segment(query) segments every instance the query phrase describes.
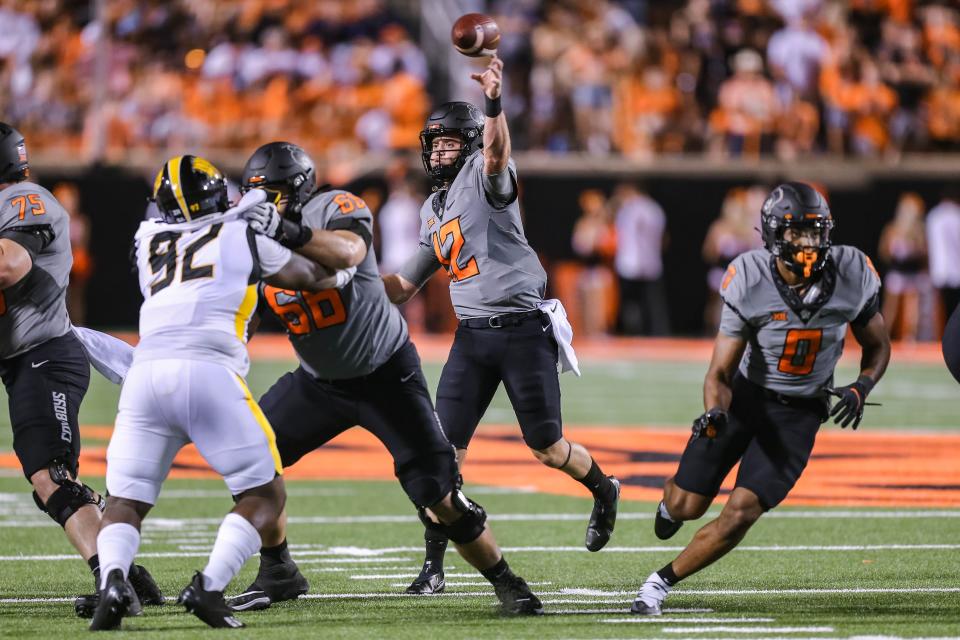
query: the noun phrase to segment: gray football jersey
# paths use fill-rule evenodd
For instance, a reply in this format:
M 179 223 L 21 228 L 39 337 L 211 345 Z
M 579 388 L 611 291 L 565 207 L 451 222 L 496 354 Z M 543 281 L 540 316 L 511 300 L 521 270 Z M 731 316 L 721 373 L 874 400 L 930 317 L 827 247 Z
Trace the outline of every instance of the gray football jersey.
M 10 358 L 68 332 L 71 326 L 65 303 L 65 294 L 73 261 L 69 235 L 69 215 L 48 190 L 33 182 L 20 182 L 0 191 L 0 236 L 16 241 L 19 234 L 16 229 L 41 225 L 49 226 L 54 239 L 34 257 L 32 269 L 20 282 L 0 292 L 0 359 Z
M 848 246 L 835 246 L 830 248 L 828 271 L 816 286 L 821 287 L 807 295 L 811 300 L 821 291 L 829 292 L 829 281 L 833 280 L 833 293 L 818 307 L 795 309 L 788 303 L 774 279 L 771 254 L 762 248 L 739 255 L 729 266 L 719 291 L 724 302 L 720 330 L 724 334 L 745 339 L 748 343 L 739 367 L 741 374 L 756 384 L 785 395 L 801 397 L 823 397 L 823 387 L 832 385 L 834 369 L 841 355 L 848 324 L 858 318 L 864 310 L 875 305 L 881 282 L 868 257 L 858 249 Z
M 467 161 L 449 188 L 443 207 L 435 213 L 434 202 L 438 194 L 431 195 L 420 208 L 421 226 L 419 251 L 404 267 L 399 274 L 419 287 L 441 266 L 446 270 L 450 279 L 450 293 L 455 312 L 459 318 L 486 317 L 503 313 L 528 311 L 536 308 L 544 297 L 547 277 L 538 257 L 525 238 L 517 197 L 503 208 L 496 207 L 488 200 L 483 187 L 483 153 L 475 152 Z M 509 168 L 512 180 L 516 181 L 515 164 L 510 159 Z
M 346 379 L 368 374 L 383 364 L 406 342 L 408 335 L 406 324 L 398 309 L 388 300 L 378 269 L 375 253 L 371 245 L 350 282 L 341 289 L 330 289 L 314 293 L 264 287 L 264 300 L 285 326 L 291 342 L 304 369 L 316 377 L 327 379 Z M 339 189 L 320 193 L 303 207 L 303 223 L 315 229 L 337 230 L 344 229 L 372 236 L 372 213 L 363 200 L 351 193 Z

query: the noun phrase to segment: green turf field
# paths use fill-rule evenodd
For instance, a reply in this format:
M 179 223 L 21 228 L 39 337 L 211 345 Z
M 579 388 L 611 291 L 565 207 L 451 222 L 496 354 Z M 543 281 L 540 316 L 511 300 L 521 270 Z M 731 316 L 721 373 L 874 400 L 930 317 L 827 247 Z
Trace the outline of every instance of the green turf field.
M 256 637 L 370 637 L 705 638 L 844 638 L 853 636 L 960 637 L 960 510 L 779 508 L 758 523 L 738 551 L 680 585 L 665 603 L 669 611 L 659 619 L 635 618 L 626 613 L 637 586 L 652 571 L 666 564 L 698 528 L 688 523 L 672 541 L 661 542 L 652 535 L 652 503 L 626 502 L 609 548 L 595 555 L 582 550 L 583 532 L 591 504 L 589 500 L 473 486 L 469 493 L 491 512 L 494 530 L 512 566 L 541 594 L 549 615 L 537 620 L 504 620 L 496 617 L 492 589 L 454 553 L 448 554 L 448 595 L 428 598 L 395 597 L 419 569 L 421 529 L 404 495 L 393 482 L 289 482 L 290 539 L 294 553 L 311 582 L 313 598 L 241 616 Z M 0 480 L 0 637 L 71 637 L 86 630 L 86 622 L 73 617 L 71 597 L 92 587 L 85 569 L 53 522 L 37 511 L 21 477 L 7 470 Z M 586 364 L 583 379 L 563 376 L 565 420 L 578 425 L 683 425 L 700 413 L 699 389 L 705 364 L 615 362 Z M 151 569 L 168 596 L 175 596 L 196 569 L 202 568 L 219 520 L 231 503 L 220 481 L 170 481 L 145 528 L 141 562 Z M 872 397 L 886 406 L 869 410 L 864 429 L 959 430 L 960 390 L 941 367 L 896 363 Z M 124 624 L 140 636 L 183 637 L 215 633 L 171 603 Z M 81 417 L 85 424 L 111 425 L 118 390 L 95 376 Z M 251 388 L 260 394 L 290 363 L 259 362 L 250 375 Z M 513 421 L 505 397 L 498 397 L 486 419 L 494 423 Z M 1 412 L 0 453 L 10 450 L 10 430 L 6 412 Z M 232 588 L 245 587 L 256 570 L 252 560 Z M 430 364 L 426 372 L 434 386 L 440 369 Z M 839 379 L 855 375 L 846 368 Z

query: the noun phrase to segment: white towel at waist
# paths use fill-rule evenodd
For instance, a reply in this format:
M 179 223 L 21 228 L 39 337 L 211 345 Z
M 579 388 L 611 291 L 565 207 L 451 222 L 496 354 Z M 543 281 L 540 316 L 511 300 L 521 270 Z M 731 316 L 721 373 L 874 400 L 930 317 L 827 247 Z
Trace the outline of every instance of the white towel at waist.
M 104 333 L 83 327 L 74 326 L 73 331 L 82 344 L 88 358 L 95 369 L 107 379 L 116 384 L 122 384 L 132 363 L 134 347 L 119 339 Z
M 541 302 L 538 309 L 550 319 L 553 335 L 558 344 L 558 369 L 560 373 L 573 371 L 578 378 L 581 374 L 579 369 L 578 360 L 572 345 L 573 331 L 562 303 L 557 299 L 549 299 Z

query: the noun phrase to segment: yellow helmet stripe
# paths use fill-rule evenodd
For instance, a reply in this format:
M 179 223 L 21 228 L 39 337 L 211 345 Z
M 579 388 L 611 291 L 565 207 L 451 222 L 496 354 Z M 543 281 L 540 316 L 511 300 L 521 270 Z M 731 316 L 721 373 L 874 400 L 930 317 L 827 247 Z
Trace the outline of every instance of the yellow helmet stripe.
M 184 156 L 178 156 L 171 159 L 168 164 L 168 174 L 175 197 L 181 210 L 187 221 L 191 220 L 190 212 L 183 193 L 181 181 L 181 167 Z

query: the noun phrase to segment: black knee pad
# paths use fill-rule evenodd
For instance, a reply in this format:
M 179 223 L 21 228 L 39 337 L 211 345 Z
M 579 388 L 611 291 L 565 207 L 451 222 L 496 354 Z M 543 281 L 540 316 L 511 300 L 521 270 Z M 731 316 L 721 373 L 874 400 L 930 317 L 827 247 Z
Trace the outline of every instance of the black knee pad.
M 455 508 L 463 514 L 451 524 L 442 524 L 441 528 L 450 540 L 457 544 L 465 544 L 475 541 L 483 532 L 487 516 L 482 506 L 466 497 L 461 491 L 452 492 L 451 498 Z
M 34 490 L 33 497 L 39 509 L 48 515 L 61 526 L 64 527 L 67 521 L 81 508 L 87 505 L 96 505 L 102 512 L 105 506 L 105 502 L 102 496 L 98 496 L 94 490 L 87 485 L 71 479 L 67 473 L 66 466 L 61 460 L 55 460 L 48 466 L 48 471 L 52 480 L 59 486 L 49 497 L 45 505 Z
M 456 459 L 452 451 L 447 451 L 424 454 L 407 463 L 397 466 L 396 474 L 408 498 L 419 508 L 426 507 L 435 504 L 444 498 L 447 494 L 456 489 L 456 479 L 459 475 L 456 466 Z

